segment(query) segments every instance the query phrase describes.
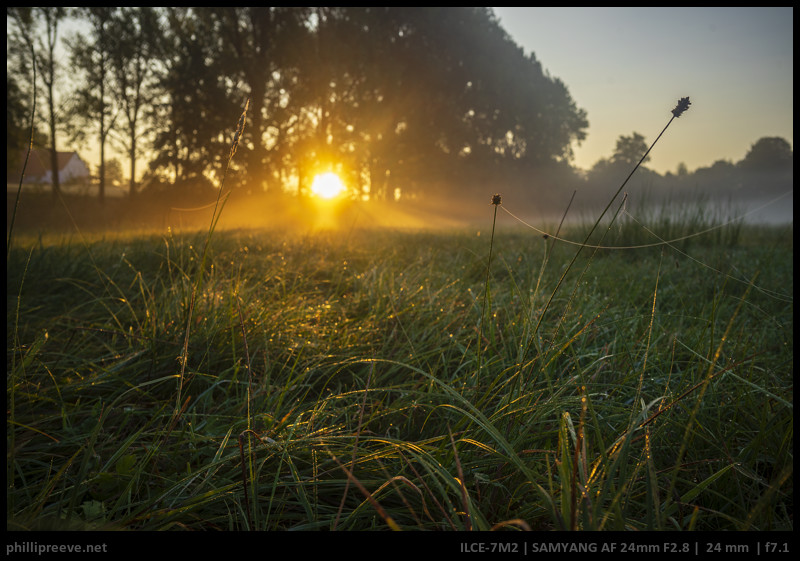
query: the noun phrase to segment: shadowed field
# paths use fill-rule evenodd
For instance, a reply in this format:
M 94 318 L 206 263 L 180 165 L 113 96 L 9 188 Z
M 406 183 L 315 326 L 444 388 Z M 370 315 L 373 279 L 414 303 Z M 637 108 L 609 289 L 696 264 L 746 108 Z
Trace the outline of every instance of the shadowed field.
M 577 248 L 523 227 L 500 226 L 491 238 L 490 206 L 485 228 L 435 231 L 357 228 L 335 231 L 235 230 L 218 232 L 204 253 L 206 234 L 187 232 L 37 237 L 19 236 L 9 257 L 7 298 L 8 528 L 192 529 L 549 529 L 770 530 L 792 528 L 793 249 L 791 228 L 722 227 L 666 245 L 627 250 Z M 648 245 L 655 237 L 630 220 L 596 233 L 589 243 L 605 247 Z M 647 226 L 662 239 L 677 239 L 700 230 L 651 220 Z M 576 225 L 558 233 L 558 238 L 583 241 L 585 232 Z

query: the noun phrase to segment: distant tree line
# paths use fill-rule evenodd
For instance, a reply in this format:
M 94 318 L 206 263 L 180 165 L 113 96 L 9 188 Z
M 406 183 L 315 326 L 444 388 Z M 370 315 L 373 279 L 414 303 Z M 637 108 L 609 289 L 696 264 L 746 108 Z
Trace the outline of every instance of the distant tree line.
M 621 136 L 614 154 L 583 175 L 571 167 L 571 145 L 584 139 L 589 125 L 585 111 L 577 107 L 564 83 L 546 73 L 533 53 L 527 54 L 504 31 L 490 8 L 273 7 L 267 8 L 37 7 L 8 9 L 8 158 L 28 146 L 34 60 L 37 79 L 37 114 L 33 140 L 57 151 L 57 137 L 78 141 L 93 138 L 99 147 L 99 195 L 104 198 L 108 147 L 127 155 L 130 196 L 144 189 L 176 189 L 217 185 L 225 168 L 236 123 L 249 98 L 248 122 L 226 182 L 238 193 L 288 193 L 305 197 L 315 173 L 332 170 L 344 178 L 358 198 L 386 200 L 434 195 L 442 197 L 503 189 L 557 204 L 559 195 L 575 186 L 601 180 L 638 160 L 646 148 L 642 135 Z M 753 170 L 777 154 L 791 162 L 791 150 L 775 139 L 762 139 L 736 170 Z M 719 178 L 732 170 L 719 161 L 708 171 L 654 178 L 680 183 L 709 174 Z M 63 34 L 67 57 L 58 57 L 55 47 Z M 139 185 L 137 163 L 148 162 L 144 180 Z
M 719 160 L 710 165 L 689 172 L 684 164 L 679 164 L 675 172 L 667 172 L 662 175 L 646 167 L 647 158 L 635 176 L 634 184 L 666 196 L 676 196 L 698 194 L 712 200 L 758 198 L 778 196 L 793 188 L 793 152 L 791 146 L 785 139 L 777 137 L 762 137 L 752 145 L 743 159 L 737 162 Z M 642 135 L 635 132 L 629 136 L 621 135 L 610 158 L 599 160 L 586 175 L 587 184 L 595 188 L 600 199 L 608 194 L 608 190 L 602 190 L 603 185 L 614 190 L 647 150 L 648 144 Z

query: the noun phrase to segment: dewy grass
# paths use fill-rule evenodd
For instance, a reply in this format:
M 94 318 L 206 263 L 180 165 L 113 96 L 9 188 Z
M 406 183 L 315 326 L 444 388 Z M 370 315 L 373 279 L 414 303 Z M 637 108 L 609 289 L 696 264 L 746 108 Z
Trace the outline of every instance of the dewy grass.
M 351 231 L 348 240 L 323 232 L 303 236 L 277 231 L 210 231 L 198 234 L 88 238 L 81 244 L 19 239 L 9 255 L 7 324 L 17 326 L 8 339 L 10 417 L 7 426 L 7 524 L 9 529 L 242 530 L 516 530 L 767 530 L 792 528 L 793 396 L 792 231 L 742 227 L 735 244 L 710 236 L 694 237 L 690 248 L 667 244 L 631 250 L 585 252 L 566 273 L 575 248 L 520 227 L 490 240 L 491 267 L 487 281 L 486 239 L 469 232 Z M 587 228 L 566 228 L 554 237 L 585 239 Z M 177 356 L 185 367 L 182 387 L 178 385 Z M 476 332 L 483 347 L 478 378 Z
M 495 387 L 464 388 L 462 382 L 474 367 L 475 310 L 469 294 L 486 281 L 481 239 L 457 234 L 357 233 L 347 246 L 330 237 L 294 239 L 276 234 L 221 233 L 215 240 L 214 268 L 197 300 L 188 350 L 193 372 L 184 389 L 192 398 L 167 439 L 174 403 L 174 358 L 182 350 L 185 307 L 200 239 L 183 237 L 93 243 L 92 256 L 116 292 L 87 299 L 98 283 L 89 259 L 73 246 L 13 250 L 11 271 L 21 271 L 30 256 L 25 283 L 12 274 L 8 286 L 20 294 L 19 352 L 25 351 L 26 374 L 16 378 L 16 450 L 9 489 L 13 523 L 38 528 L 62 508 L 76 524 L 151 529 L 178 527 L 237 529 L 332 528 L 349 479 L 328 453 L 338 458 L 400 528 L 464 528 L 464 489 L 474 528 L 522 519 L 532 528 L 638 528 L 647 511 L 642 476 L 660 509 L 651 524 L 664 529 L 687 527 L 680 510 L 702 507 L 693 524 L 700 530 L 746 524 L 753 504 L 752 528 L 779 527 L 787 486 L 779 477 L 791 459 L 791 314 L 784 303 L 753 289 L 731 324 L 744 291 L 678 254 L 680 269 L 665 259 L 658 282 L 658 307 L 653 315 L 653 274 L 661 249 L 632 260 L 624 252 L 596 256 L 563 321 L 564 327 L 548 368 L 550 378 L 563 380 L 550 391 L 544 379 L 524 379 L 510 400 L 502 372 L 515 373 L 519 357 L 513 335 L 528 319 L 515 286 L 556 286 L 558 268 L 539 269 L 545 248 L 531 245 L 528 232 L 505 232 L 496 255 L 514 266 L 494 272 L 491 352 L 483 370 Z M 753 273 L 757 254 L 761 286 L 775 290 L 791 285 L 790 248 L 778 244 L 771 255 L 754 246 L 737 246 L 729 264 Z M 376 514 L 365 494 L 347 493 L 337 529 L 371 529 Z M 731 322 L 720 365 L 705 391 L 691 440 L 678 464 L 679 446 L 721 334 Z M 683 499 L 664 510 L 669 473 L 679 465 L 675 489 Z M 242 466 L 237 438 L 248 428 L 249 400 L 252 450 Z M 732 484 L 745 495 L 721 500 Z M 464 477 L 459 479 L 448 423 Z M 565 248 L 554 249 L 551 262 L 562 262 Z M 242 485 L 242 467 L 247 470 L 247 504 Z M 719 324 L 716 336 L 706 328 L 709 321 Z M 545 318 L 542 325 L 552 332 L 555 321 Z M 581 487 L 598 492 L 582 499 Z M 54 268 L 68 281 L 53 281 Z

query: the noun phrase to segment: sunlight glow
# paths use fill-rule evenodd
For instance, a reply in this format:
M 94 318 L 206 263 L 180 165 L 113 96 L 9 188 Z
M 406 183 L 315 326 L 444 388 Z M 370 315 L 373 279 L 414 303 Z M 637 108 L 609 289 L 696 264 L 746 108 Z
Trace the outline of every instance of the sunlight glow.
M 332 172 L 327 172 L 315 176 L 311 186 L 311 190 L 313 194 L 324 199 L 332 199 L 343 193 L 346 189 L 338 175 Z

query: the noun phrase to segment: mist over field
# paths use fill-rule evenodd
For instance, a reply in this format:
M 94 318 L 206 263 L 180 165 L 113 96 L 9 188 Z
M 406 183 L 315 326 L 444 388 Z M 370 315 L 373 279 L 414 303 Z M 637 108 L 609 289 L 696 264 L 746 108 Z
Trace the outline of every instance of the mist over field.
M 225 202 L 218 226 L 225 229 L 246 228 L 281 229 L 299 231 L 364 228 L 435 229 L 472 227 L 485 228 L 491 218 L 491 197 L 496 192 L 502 194 L 504 207 L 524 222 L 543 228 L 560 223 L 580 223 L 596 219 L 608 201 L 584 190 L 574 194 L 563 192 L 548 205 L 539 204 L 537 197 L 523 193 L 506 194 L 500 185 L 496 190 L 456 197 L 438 197 L 433 194 L 407 201 L 358 201 L 346 199 L 327 201 L 314 198 L 302 200 L 289 196 L 259 196 L 237 197 L 235 193 Z M 210 224 L 216 200 L 213 192 L 167 203 L 142 196 L 132 202 L 126 198 L 109 198 L 101 205 L 92 195 L 64 195 L 62 200 L 54 202 L 48 193 L 23 192 L 18 204 L 15 193 L 9 192 L 7 199 L 7 226 L 11 221 L 16 204 L 16 227 L 21 232 L 48 232 L 103 231 L 148 230 L 165 231 L 169 228 L 190 230 L 205 229 Z M 780 187 L 789 190 L 755 188 L 750 191 L 712 198 L 700 191 L 682 196 L 656 193 L 649 190 L 629 193 L 624 208 L 635 217 L 645 220 L 654 216 L 673 214 L 676 218 L 690 210 L 704 214 L 712 221 L 723 222 L 736 219 L 748 224 L 782 225 L 793 224 L 793 196 L 791 183 L 785 182 Z M 501 215 L 501 224 L 511 226 L 524 224 L 509 215 Z M 621 196 L 614 208 L 623 204 Z

